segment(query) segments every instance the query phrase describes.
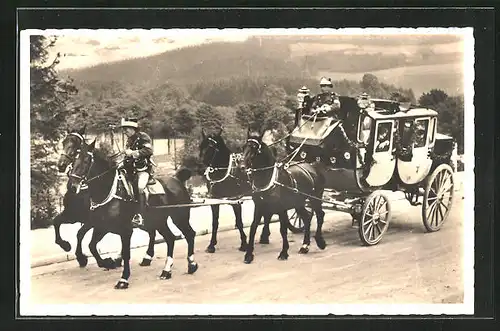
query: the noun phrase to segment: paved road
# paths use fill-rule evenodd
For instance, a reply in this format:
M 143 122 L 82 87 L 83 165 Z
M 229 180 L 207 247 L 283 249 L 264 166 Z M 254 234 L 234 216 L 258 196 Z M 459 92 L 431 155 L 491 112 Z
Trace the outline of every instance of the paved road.
M 256 259 L 250 266 L 243 263 L 243 253 L 237 251 L 239 237 L 236 231 L 220 232 L 218 250 L 215 254 L 203 253 L 210 235 L 196 237 L 196 259 L 200 267 L 195 275 L 187 275 L 186 246 L 184 240 L 176 241 L 173 279 L 161 281 L 158 276 L 163 267 L 166 254 L 166 244 L 158 244 L 156 248 L 157 255 L 150 267 L 137 266 L 144 253 L 144 248 L 132 250 L 132 273 L 129 290 L 123 291 L 114 290 L 113 286 L 120 276 L 121 270 L 106 271 L 97 267 L 91 258 L 86 268 L 79 268 L 75 260 L 32 269 L 31 302 L 39 304 L 54 303 L 62 304 L 81 303 L 251 303 L 402 303 L 460 303 L 463 299 L 462 251 L 463 221 L 463 206 L 462 194 L 455 194 L 456 200 L 446 224 L 437 233 L 426 233 L 420 219 L 420 207 L 412 207 L 405 201 L 394 202 L 392 223 L 384 238 L 377 246 L 362 247 L 357 234 L 357 228 L 352 228 L 349 215 L 335 212 L 327 212 L 324 227 L 324 236 L 328 246 L 325 251 L 320 251 L 313 241 L 309 255 L 297 255 L 302 241 L 301 235 L 289 234 L 291 248 L 288 261 L 280 261 L 276 259 L 282 244 L 277 224 L 271 226 L 271 245 L 256 245 Z

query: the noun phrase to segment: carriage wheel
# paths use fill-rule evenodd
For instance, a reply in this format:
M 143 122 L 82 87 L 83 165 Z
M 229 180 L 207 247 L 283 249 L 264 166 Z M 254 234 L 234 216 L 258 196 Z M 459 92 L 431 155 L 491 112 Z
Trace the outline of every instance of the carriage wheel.
M 435 169 L 429 177 L 426 184 L 422 208 L 422 218 L 425 228 L 430 232 L 434 232 L 439 230 L 447 218 L 450 211 L 453 200 L 454 187 L 453 170 L 448 164 L 442 164 Z
M 289 216 L 288 229 L 293 233 L 297 234 L 299 233 L 303 233 L 304 229 L 304 223 L 302 217 L 300 217 L 297 213 L 295 209 L 291 210 L 287 212 Z M 312 209 L 306 205 L 306 209 L 311 213 L 312 213 Z
M 379 191 L 375 191 L 368 196 L 364 203 L 358 229 L 359 237 L 364 244 L 369 246 L 377 244 L 388 229 L 391 216 L 391 209 L 389 200 L 386 195 Z

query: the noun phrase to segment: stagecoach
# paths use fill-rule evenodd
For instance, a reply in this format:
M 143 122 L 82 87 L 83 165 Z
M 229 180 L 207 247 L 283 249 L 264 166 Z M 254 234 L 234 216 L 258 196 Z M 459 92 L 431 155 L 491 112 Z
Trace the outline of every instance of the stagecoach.
M 452 203 L 454 188 L 454 170 L 451 158 L 455 143 L 451 137 L 437 133 L 437 111 L 410 104 L 381 99 L 371 99 L 366 94 L 356 98 L 344 96 L 339 97 L 341 105 L 332 115 L 325 116 L 320 112 L 306 109 L 297 117 L 298 121 L 287 142 L 287 152 L 293 155 L 293 161 L 320 162 L 326 167 L 326 190 L 323 197 L 323 204 L 325 208 L 346 212 L 352 215 L 353 224 L 358 226 L 360 240 L 367 245 L 374 245 L 379 242 L 388 228 L 391 217 L 391 203 L 388 192 L 401 191 L 412 206 L 421 205 L 422 221 L 428 232 L 439 231 L 448 216 Z M 300 232 L 303 227 L 302 220 L 296 215 L 291 215 L 289 228 L 294 232 Z

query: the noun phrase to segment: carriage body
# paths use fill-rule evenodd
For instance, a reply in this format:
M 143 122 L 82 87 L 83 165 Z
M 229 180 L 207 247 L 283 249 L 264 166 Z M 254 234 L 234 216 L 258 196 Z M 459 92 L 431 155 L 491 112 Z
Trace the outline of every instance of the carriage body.
M 303 114 L 291 134 L 287 145 L 288 153 L 300 148 L 293 159 L 299 162 L 320 162 L 324 164 L 326 173 L 325 186 L 329 195 L 326 200 L 332 202 L 331 208 L 349 212 L 353 217 L 353 224 L 363 217 L 363 208 L 370 197 L 380 195 L 385 191 L 403 191 L 412 205 L 422 204 L 424 209 L 429 209 L 429 193 L 431 201 L 435 197 L 437 189 L 431 187 L 436 180 L 450 179 L 453 188 L 452 154 L 456 144 L 451 137 L 437 133 L 437 112 L 431 109 L 384 99 L 368 99 L 360 102 L 359 98 L 339 97 L 341 105 L 336 117 L 319 117 Z M 448 214 L 451 203 L 443 213 L 440 222 L 430 220 L 426 210 L 422 212 L 424 223 L 429 231 L 437 231 Z M 419 204 L 420 197 L 424 200 Z M 431 226 L 431 221 L 437 224 Z

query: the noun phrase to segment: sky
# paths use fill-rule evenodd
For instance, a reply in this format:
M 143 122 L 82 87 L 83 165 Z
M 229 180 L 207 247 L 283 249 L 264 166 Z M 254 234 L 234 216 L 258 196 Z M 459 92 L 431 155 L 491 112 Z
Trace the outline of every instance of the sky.
M 157 54 L 178 48 L 214 41 L 244 41 L 250 36 L 265 34 L 270 35 L 295 35 L 288 30 L 277 32 L 270 29 L 264 30 L 237 29 L 159 30 L 57 30 L 53 33 L 44 30 L 44 34 L 57 34 L 58 39 L 55 45 L 50 51 L 51 58 L 59 52 L 63 57 L 57 69 L 80 68 L 106 62 L 117 61 L 135 57 L 143 57 Z M 295 47 L 300 54 L 300 48 L 307 53 L 307 48 L 316 49 L 323 46 L 325 50 L 344 49 L 352 49 L 352 52 L 375 53 L 381 51 L 387 53 L 408 53 L 426 44 L 426 40 L 432 40 L 432 34 L 428 33 L 429 36 L 419 33 L 416 38 L 407 35 L 398 37 L 401 42 L 393 47 L 383 47 L 363 44 L 363 38 L 369 38 L 365 33 L 353 33 L 357 39 L 355 44 L 349 42 L 349 38 L 346 39 L 345 33 L 339 36 L 339 44 L 324 45 L 320 44 L 297 43 Z M 429 46 L 435 52 L 455 52 L 463 49 L 463 40 L 458 42 L 437 44 Z M 316 36 L 321 31 L 322 35 L 327 35 L 331 32 L 320 29 L 311 29 Z M 338 30 L 333 30 L 332 34 L 339 34 Z M 304 34 L 304 30 L 300 29 L 300 34 Z

